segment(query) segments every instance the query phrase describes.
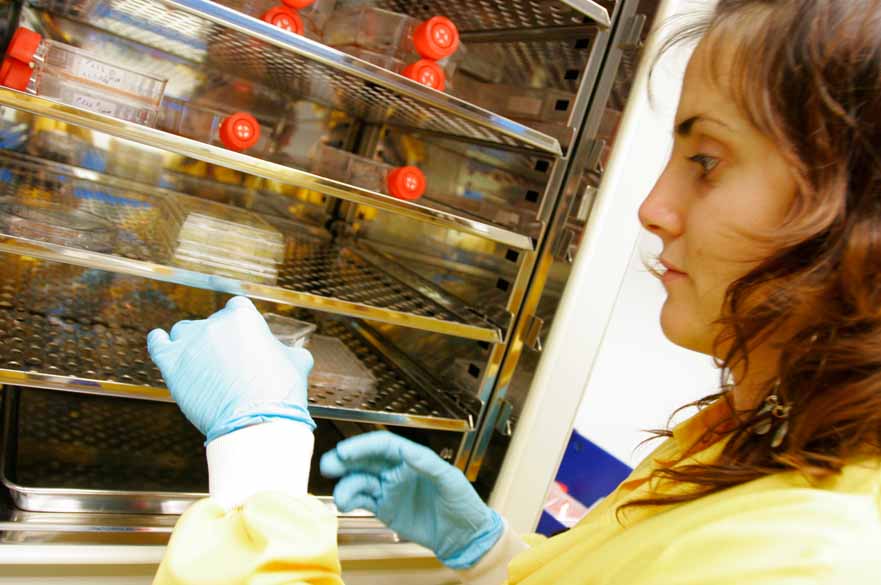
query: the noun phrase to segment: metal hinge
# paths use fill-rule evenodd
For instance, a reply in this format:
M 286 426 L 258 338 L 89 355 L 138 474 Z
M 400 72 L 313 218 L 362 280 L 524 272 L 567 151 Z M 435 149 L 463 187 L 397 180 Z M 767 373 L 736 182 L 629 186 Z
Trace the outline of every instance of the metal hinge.
M 511 402 L 503 398 L 501 401 L 499 413 L 498 417 L 496 421 L 495 430 L 502 435 L 509 438 L 513 433 L 513 426 L 511 422 L 511 415 L 513 410 L 513 406 Z
M 576 213 L 575 218 L 578 221 L 583 223 L 587 221 L 592 206 L 597 193 L 597 188 L 593 186 L 587 186 L 582 194 Z
M 571 264 L 574 260 L 575 251 L 573 245 L 573 240 L 576 238 L 572 228 L 566 227 L 560 234 L 556 242 L 554 249 L 554 258 L 559 261 L 565 262 Z
M 602 173 L 602 169 L 600 167 L 600 162 L 602 159 L 602 155 L 605 150 L 607 143 L 606 139 L 593 139 L 588 142 L 588 152 L 586 159 L 585 166 L 588 172 L 598 173 Z
M 542 351 L 541 333 L 544 324 L 544 320 L 534 315 L 529 316 L 524 330 L 523 341 L 524 344 L 531 349 L 538 352 Z
M 643 30 L 647 21 L 647 16 L 643 14 L 636 14 L 629 18 L 627 22 L 623 24 L 622 36 L 619 44 L 619 48 L 624 50 L 639 49 L 643 47 L 642 34 Z

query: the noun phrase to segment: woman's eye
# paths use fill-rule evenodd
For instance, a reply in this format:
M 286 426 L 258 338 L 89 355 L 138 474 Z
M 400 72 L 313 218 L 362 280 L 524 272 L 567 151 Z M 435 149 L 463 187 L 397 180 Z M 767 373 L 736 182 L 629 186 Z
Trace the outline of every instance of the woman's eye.
M 708 155 L 701 154 L 697 154 L 688 158 L 688 160 L 697 164 L 701 167 L 702 173 L 705 175 L 710 173 L 719 164 L 719 159 Z
M 697 164 L 701 167 L 703 175 L 706 175 L 713 171 L 719 163 L 719 159 L 708 155 L 701 154 L 697 154 L 688 158 L 688 160 Z

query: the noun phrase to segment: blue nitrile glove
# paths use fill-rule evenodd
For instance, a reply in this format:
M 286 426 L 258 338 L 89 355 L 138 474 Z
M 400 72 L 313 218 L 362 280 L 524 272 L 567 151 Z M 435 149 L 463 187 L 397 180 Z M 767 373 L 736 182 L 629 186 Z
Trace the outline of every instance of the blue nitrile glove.
M 432 550 L 440 561 L 451 568 L 460 570 L 472 567 L 492 548 L 502 535 L 504 527 L 501 517 L 484 503 L 461 471 L 446 462 L 430 449 L 388 432 L 380 431 L 357 436 L 340 442 L 335 449 L 323 455 L 320 462 L 321 473 L 327 477 L 342 477 L 334 489 L 334 497 L 337 507 L 344 513 L 358 508 L 368 510 L 405 539 L 418 543 Z
M 185 415 L 207 438 L 207 442 L 241 428 L 272 420 L 285 419 L 301 422 L 314 430 L 315 425 L 307 409 L 307 378 L 313 364 L 311 353 L 301 348 L 288 348 L 276 339 L 251 301 L 243 297 L 234 297 L 227 302 L 226 307 L 204 320 L 177 322 L 169 335 L 161 329 L 151 331 L 147 339 L 149 354 L 160 370 L 173 397 Z

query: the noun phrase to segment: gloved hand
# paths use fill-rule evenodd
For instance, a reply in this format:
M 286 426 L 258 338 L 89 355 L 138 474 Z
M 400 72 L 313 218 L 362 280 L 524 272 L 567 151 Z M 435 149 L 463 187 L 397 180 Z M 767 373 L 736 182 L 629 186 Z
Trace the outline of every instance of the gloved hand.
M 489 551 L 502 535 L 505 527 L 498 513 L 485 505 L 461 471 L 444 461 L 430 449 L 388 432 L 381 431 L 357 436 L 340 442 L 335 449 L 323 455 L 320 462 L 321 474 L 333 478 L 342 477 L 334 489 L 334 497 L 337 507 L 344 513 L 358 508 L 368 510 L 404 538 L 427 547 L 448 567 L 459 570 L 472 567 Z
M 160 370 L 173 397 L 187 418 L 211 441 L 230 432 L 252 425 L 276 419 L 286 419 L 301 422 L 314 431 L 315 425 L 307 409 L 307 378 L 313 364 L 312 355 L 303 348 L 287 348 L 273 336 L 263 318 L 249 299 L 235 296 L 227 302 L 226 307 L 204 320 L 177 322 L 169 335 L 161 329 L 151 331 L 147 339 L 149 354 Z

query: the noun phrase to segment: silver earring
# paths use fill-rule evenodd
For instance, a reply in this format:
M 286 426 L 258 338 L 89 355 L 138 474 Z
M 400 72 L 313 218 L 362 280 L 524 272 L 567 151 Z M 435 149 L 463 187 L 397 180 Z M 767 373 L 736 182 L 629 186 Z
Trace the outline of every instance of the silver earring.
M 783 402 L 776 393 L 780 384 L 779 380 L 775 385 L 773 393 L 767 397 L 761 410 L 757 413 L 756 417 L 765 417 L 753 426 L 752 432 L 757 435 L 763 436 L 771 432 L 776 426 L 771 443 L 771 447 L 775 449 L 781 446 L 788 432 L 789 426 L 789 417 L 792 406 Z

